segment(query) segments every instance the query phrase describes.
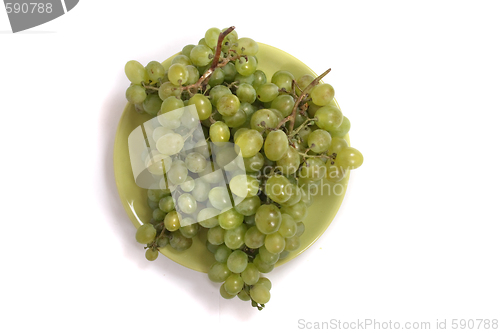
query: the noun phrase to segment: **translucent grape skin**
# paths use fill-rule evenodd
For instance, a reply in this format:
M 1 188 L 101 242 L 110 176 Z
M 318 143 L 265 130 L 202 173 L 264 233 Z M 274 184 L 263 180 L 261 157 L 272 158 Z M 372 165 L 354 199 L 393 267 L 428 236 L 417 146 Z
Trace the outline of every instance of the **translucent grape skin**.
M 272 161 L 277 161 L 283 157 L 287 151 L 289 146 L 288 143 L 288 138 L 286 134 L 281 130 L 277 130 L 269 133 L 264 143 L 264 151 L 267 158 Z
M 308 136 L 307 142 L 308 141 L 309 146 L 312 151 L 319 154 L 324 152 L 327 151 L 331 143 L 331 136 L 328 131 L 323 130 L 319 129 L 314 131 Z
M 131 85 L 126 91 L 126 99 L 131 103 L 136 104 L 143 103 L 147 96 L 146 93 L 145 88 L 140 85 Z
M 251 129 L 246 131 L 239 135 L 235 141 L 237 152 L 241 151 L 242 157 L 247 158 L 251 157 L 255 155 L 259 152 L 263 145 L 264 141 L 262 135 L 256 129 Z
M 227 265 L 230 271 L 234 273 L 242 273 L 246 268 L 248 264 L 248 255 L 244 252 L 240 250 L 234 250 L 229 256 L 227 260 Z
M 212 142 L 217 143 L 221 143 L 228 142 L 230 137 L 230 132 L 229 128 L 225 123 L 221 121 L 216 122 L 210 126 L 210 138 Z
M 144 66 L 137 61 L 133 60 L 126 62 L 125 69 L 125 73 L 130 82 L 134 84 L 139 85 L 143 82 L 147 82 L 148 80 L 147 74 L 145 69 Z
M 136 232 L 136 241 L 140 243 L 141 244 L 148 244 L 154 241 L 154 240 L 156 236 L 156 231 L 155 227 L 151 224 L 149 223 L 145 223 L 138 228 Z
M 279 88 L 276 84 L 272 83 L 266 83 L 264 84 L 263 84 L 257 88 L 257 98 L 262 102 L 270 102 L 274 100 L 279 94 Z
M 316 111 L 315 116 L 318 119 L 316 123 L 318 127 L 327 131 L 334 131 L 342 124 L 343 118 L 342 112 L 336 106 L 328 105 L 320 108 Z
M 201 94 L 195 94 L 194 96 L 189 99 L 188 105 L 195 105 L 200 120 L 204 120 L 209 118 L 212 112 L 212 105 L 209 99 L 205 96 Z
M 363 162 L 363 155 L 356 149 L 352 147 L 347 147 L 340 150 L 335 160 L 335 165 L 340 168 L 345 170 L 350 169 L 355 169 L 361 166 Z
M 255 220 L 258 230 L 264 234 L 270 234 L 275 232 L 279 229 L 281 222 L 281 213 L 279 209 L 276 205 L 272 204 L 267 204 L 259 206 L 255 215 Z
M 334 97 L 335 92 L 333 88 L 330 84 L 320 84 L 315 87 L 312 90 L 310 94 L 312 99 L 313 103 L 319 106 L 323 106 L 326 105 L 332 101 Z

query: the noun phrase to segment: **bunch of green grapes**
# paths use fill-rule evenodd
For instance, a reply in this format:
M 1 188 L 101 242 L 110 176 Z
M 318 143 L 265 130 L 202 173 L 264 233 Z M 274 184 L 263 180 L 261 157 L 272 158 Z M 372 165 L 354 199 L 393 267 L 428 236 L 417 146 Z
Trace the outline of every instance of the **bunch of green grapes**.
M 152 210 L 152 220 L 139 227 L 135 239 L 146 246 L 146 258 L 154 261 L 158 256 L 158 250 L 168 246 L 177 251 L 184 251 L 192 245 L 193 238 L 206 233 L 206 246 L 216 259 L 207 273 L 211 281 L 221 283 L 220 295 L 228 300 L 236 296 L 261 310 L 270 299 L 271 282 L 261 274 L 270 273 L 278 261 L 300 247 L 300 237 L 305 231 L 304 220 L 314 197 L 311 189 L 338 182 L 351 170 L 360 167 L 364 158 L 359 151 L 349 146 L 344 138 L 350 129 L 350 122 L 335 104 L 333 86 L 319 82 L 327 72 L 316 78 L 307 74 L 296 79 L 289 71 L 279 70 L 269 78 L 258 67 L 258 44 L 250 38 L 239 38 L 233 27 L 224 30 L 209 28 L 197 45 L 188 45 L 166 66 L 154 60 L 143 67 L 138 61 L 128 61 L 124 71 L 131 82 L 125 97 L 139 111 L 157 118 L 149 130 L 152 138 L 144 159 L 145 166 L 160 184 L 148 190 L 148 203 Z

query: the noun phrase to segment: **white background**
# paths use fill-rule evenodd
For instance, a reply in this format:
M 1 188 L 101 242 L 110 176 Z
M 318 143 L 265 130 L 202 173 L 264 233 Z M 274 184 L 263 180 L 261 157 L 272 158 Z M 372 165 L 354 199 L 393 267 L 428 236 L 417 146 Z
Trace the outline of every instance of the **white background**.
M 1 145 L 0 332 L 164 332 L 206 330 L 269 331 L 291 332 L 299 329 L 299 320 L 316 321 L 371 319 L 394 322 L 447 320 L 448 329 L 452 319 L 500 319 L 500 225 L 499 201 L 500 24 L 499 1 L 307 1 L 295 3 L 264 1 L 189 1 L 85 1 L 63 17 L 25 32 L 12 35 L 5 10 L 0 10 L 0 46 Z M 269 274 L 273 284 L 271 301 L 261 313 L 235 298 L 229 302 L 218 297 L 218 287 L 203 274 L 185 268 L 162 256 L 155 263 L 146 262 L 143 247 L 135 242 L 133 228 L 117 196 L 112 165 L 113 140 L 119 118 L 126 103 L 124 92 L 128 84 L 122 69 L 127 60 L 162 61 L 189 43 L 196 43 L 208 28 L 235 25 L 240 36 L 247 36 L 291 53 L 318 73 L 330 67 L 333 71 L 324 79 L 335 87 L 338 102 L 352 123 L 351 144 L 364 153 L 365 165 L 353 172 L 344 202 L 331 227 L 307 252 Z

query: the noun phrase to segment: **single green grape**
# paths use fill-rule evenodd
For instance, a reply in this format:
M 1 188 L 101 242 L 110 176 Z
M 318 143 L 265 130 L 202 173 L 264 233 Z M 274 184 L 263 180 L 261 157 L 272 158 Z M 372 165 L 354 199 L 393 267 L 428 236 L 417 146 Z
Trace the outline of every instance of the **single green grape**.
M 215 49 L 216 46 L 218 41 L 218 38 L 221 32 L 221 30 L 217 28 L 213 27 L 213 28 L 208 29 L 205 34 L 205 41 L 208 46 L 212 49 Z
M 273 289 L 272 288 L 272 284 L 270 280 L 268 278 L 264 277 L 260 277 L 257 282 L 256 284 L 260 284 L 264 286 L 269 290 Z
M 274 265 L 263 262 L 260 256 L 260 254 L 257 254 L 255 257 L 253 262 L 254 264 L 260 272 L 264 273 L 268 273 L 272 271 L 274 269 Z
M 248 56 L 246 60 L 244 57 L 243 57 L 235 61 L 235 67 L 237 72 L 242 75 L 247 76 L 251 75 L 252 74 L 256 71 L 257 66 L 257 62 L 254 56 Z
M 252 84 L 255 89 L 256 89 L 266 83 L 267 83 L 267 78 L 264 72 L 260 70 L 256 70 L 253 75 L 254 75 L 254 79 Z
M 149 94 L 144 101 L 142 105 L 146 113 L 147 113 L 152 116 L 156 116 L 160 110 L 162 104 L 162 100 L 159 98 L 158 94 Z
M 178 63 L 185 66 L 192 65 L 192 63 L 189 57 L 189 55 L 180 54 L 180 55 L 175 56 L 172 60 L 171 64 L 175 64 Z
M 238 127 L 242 126 L 247 120 L 247 116 L 245 112 L 240 107 L 234 115 L 230 116 L 224 116 L 223 119 L 226 124 L 231 128 Z
M 279 253 L 273 253 L 267 250 L 266 246 L 262 246 L 259 250 L 260 259 L 265 263 L 270 265 L 274 265 L 279 259 Z M 267 235 L 266 238 L 267 239 L 270 235 Z
M 225 123 L 221 121 L 216 122 L 210 126 L 210 138 L 212 142 L 217 143 L 221 143 L 228 142 L 230 137 L 230 132 L 229 128 Z
M 277 161 L 281 159 L 287 152 L 289 147 L 287 135 L 281 130 L 275 130 L 277 131 L 272 131 L 268 134 L 266 139 L 264 143 L 264 152 L 267 158 L 272 161 Z
M 189 74 L 185 66 L 179 63 L 176 63 L 171 65 L 168 70 L 168 78 L 171 83 L 177 86 L 180 86 L 186 83 L 188 79 L 189 75 Z
M 155 227 L 151 224 L 149 223 L 145 223 L 138 228 L 136 232 L 136 241 L 140 243 L 141 244 L 147 244 L 153 242 L 156 236 L 156 231 Z
M 210 91 L 209 95 L 212 105 L 215 106 L 217 105 L 219 99 L 223 96 L 232 94 L 230 89 L 226 86 L 222 85 L 218 85 L 213 87 Z
M 296 234 L 297 230 L 297 224 L 293 218 L 289 215 L 284 213 L 282 213 L 282 222 L 278 231 L 284 238 L 288 238 L 292 237 Z
M 266 183 L 265 188 L 265 192 L 268 197 L 272 200 L 280 204 L 285 202 L 290 199 L 292 192 L 292 186 L 289 181 L 285 176 L 277 174 L 272 175 L 274 176 L 269 177 Z
M 335 165 L 340 168 L 345 170 L 350 169 L 355 169 L 359 167 L 363 164 L 363 155 L 356 149 L 352 147 L 344 147 L 337 155 L 335 161 Z
M 235 77 L 237 73 L 235 66 L 233 62 L 229 62 L 223 67 L 222 68 L 222 69 L 224 73 L 224 81 L 227 82 L 231 82 L 235 81 Z
M 300 188 L 296 185 L 295 184 L 291 184 L 291 195 L 289 199 L 285 202 L 281 204 L 284 205 L 288 206 L 293 205 L 299 202 L 302 198 L 302 192 Z M 291 178 L 294 180 L 295 180 L 295 178 Z
M 208 271 L 208 275 L 209 279 L 213 282 L 224 282 L 231 274 L 231 272 L 225 263 L 215 262 L 211 265 L 211 266 Z
M 191 85 L 196 83 L 200 77 L 200 74 L 198 70 L 195 66 L 191 65 L 184 66 L 188 72 L 188 78 L 186 82 L 186 85 Z
M 206 247 L 209 251 L 210 253 L 215 254 L 215 253 L 220 246 L 218 245 L 216 245 L 209 243 L 207 240 L 205 244 L 206 246 Z
M 276 205 L 272 204 L 267 204 L 259 206 L 255 215 L 255 222 L 258 230 L 264 234 L 270 234 L 275 232 L 279 229 L 281 222 L 281 213 L 279 209 Z
M 244 285 L 243 279 L 241 278 L 240 274 L 237 274 L 233 273 L 226 279 L 224 283 L 224 287 L 227 293 L 231 295 L 235 295 L 239 293 L 242 289 Z
M 308 179 L 314 181 L 320 180 L 324 178 L 326 173 L 326 168 L 324 163 L 321 159 L 316 157 L 307 158 L 299 171 L 299 177 Z
M 145 100 L 147 96 L 145 88 L 140 85 L 135 85 L 135 84 L 126 89 L 126 99 L 131 103 L 136 104 L 143 103 Z
M 280 70 L 276 72 L 275 72 L 272 77 L 271 82 L 277 85 L 279 89 L 283 89 L 289 92 L 291 91 L 292 82 L 294 79 L 294 75 L 289 72 L 284 70 Z
M 192 246 L 193 240 L 190 238 L 186 238 L 178 231 L 171 233 L 170 245 L 174 250 L 180 252 L 184 251 L 188 249 Z
M 236 90 L 236 94 L 241 102 L 253 103 L 256 99 L 256 91 L 254 87 L 250 84 L 246 83 L 240 83 L 237 89 Z
M 279 88 L 276 84 L 272 83 L 267 83 L 260 85 L 257 89 L 257 98 L 262 102 L 270 102 L 274 100 L 279 94 Z
M 312 83 L 315 78 L 312 75 L 306 74 L 302 76 L 297 80 L 297 86 L 295 91 L 298 96 L 299 96 L 304 89 L 310 84 Z
M 286 244 L 284 237 L 278 232 L 277 232 L 270 234 L 266 235 L 265 243 L 265 247 L 268 251 L 272 253 L 277 254 L 281 253 L 284 249 Z M 262 255 L 261 258 L 262 260 Z
M 307 208 L 306 204 L 302 201 L 301 201 L 297 203 L 297 204 L 289 206 L 282 206 L 281 209 L 281 213 L 290 215 L 293 219 L 297 222 L 303 221 L 307 214 Z
M 257 152 L 254 156 L 246 158 L 243 159 L 246 172 L 257 172 L 261 170 L 264 165 L 264 160 L 265 162 L 264 156 L 259 152 Z
M 239 299 L 243 301 L 247 301 L 251 300 L 251 298 L 248 292 L 243 289 L 243 290 L 240 291 L 237 295 Z
M 194 94 L 189 100 L 188 105 L 195 105 L 198 115 L 200 120 L 204 120 L 209 118 L 212 112 L 212 105 L 209 99 L 205 96 L 201 94 Z
M 212 244 L 216 245 L 220 245 L 224 243 L 224 238 L 225 230 L 223 229 L 219 226 L 215 226 L 215 227 L 209 229 L 207 233 L 207 240 Z
M 187 44 L 189 45 L 184 46 L 181 52 L 181 54 L 185 56 L 190 57 L 191 50 L 196 46 L 192 44 Z
M 195 66 L 204 66 L 208 65 L 213 57 L 213 52 L 208 46 L 204 45 L 198 45 L 193 48 L 192 49 L 190 53 L 190 59 Z
M 292 113 L 294 105 L 295 105 L 295 100 L 292 96 L 287 94 L 277 96 L 271 103 L 271 108 L 278 110 L 282 115 L 283 117 L 287 117 L 288 116 Z
M 258 196 L 254 195 L 255 196 L 251 196 L 247 197 L 241 202 L 235 206 L 236 211 L 245 216 L 247 216 L 254 215 L 261 204 L 261 200 Z M 258 190 L 258 185 L 257 188 Z
M 223 297 L 225 299 L 231 299 L 235 297 L 237 295 L 234 295 L 228 294 L 224 286 L 224 284 L 221 284 L 220 289 L 220 293 L 221 297 Z
M 235 145 L 236 152 L 241 152 L 243 158 L 248 158 L 254 156 L 259 152 L 263 145 L 264 141 L 262 135 L 258 131 L 254 129 L 250 129 L 241 133 L 235 140 Z
M 333 100 L 335 92 L 334 93 L 334 88 L 329 84 L 319 84 L 312 89 L 310 93 L 313 103 L 319 106 L 324 106 L 331 102 Z
M 343 120 L 343 116 L 342 113 L 338 107 L 331 105 L 327 105 L 320 108 L 316 111 L 315 116 L 318 120 L 317 119 L 316 123 L 318 127 L 327 131 L 333 131 L 337 129 L 341 124 Z
M 256 249 L 259 248 L 264 245 L 266 235 L 259 231 L 257 227 L 258 226 L 251 226 L 246 232 L 244 236 L 244 242 L 246 246 L 252 249 Z
M 164 219 L 164 223 L 165 227 L 168 231 L 173 232 L 179 229 L 180 227 L 180 220 L 178 215 L 176 211 L 171 211 L 166 215 Z
M 332 137 L 332 140 L 327 152 L 328 155 L 337 154 L 344 148 L 348 147 L 348 144 L 346 140 L 342 138 L 338 137 Z
M 222 116 L 233 116 L 238 110 L 240 106 L 240 102 L 237 96 L 230 94 L 227 95 L 221 96 L 218 100 L 216 105 L 217 109 Z
M 209 80 L 208 84 L 213 87 L 221 84 L 224 82 L 225 75 L 222 69 L 220 68 L 216 68 L 213 72 L 209 79 Z
M 181 94 L 181 89 L 170 82 L 165 82 L 159 87 L 158 94 L 160 98 L 160 99 L 164 100 L 169 97 L 172 96 L 179 98 L 180 98 Z
M 297 250 L 300 246 L 300 238 L 297 236 L 291 236 L 293 237 L 286 238 L 285 241 L 285 250 L 289 252 L 291 252 Z
M 240 174 L 233 177 L 230 182 L 229 185 L 231 192 L 241 198 L 245 198 L 257 195 L 259 188 L 259 183 L 256 178 L 249 175 L 244 174 Z
M 229 256 L 227 260 L 227 265 L 230 271 L 234 273 L 242 273 L 246 268 L 248 264 L 248 255 L 244 252 L 240 250 L 234 250 Z
M 223 244 L 219 246 L 215 252 L 214 255 L 216 261 L 222 263 L 227 263 L 227 260 L 230 255 L 233 251 L 230 249 L 224 244 Z
M 259 109 L 252 115 L 250 123 L 252 129 L 256 130 L 262 133 L 269 128 L 274 128 L 278 126 L 279 120 L 276 114 L 272 111 L 268 109 Z
M 148 82 L 148 79 L 146 71 L 143 65 L 138 62 L 138 61 L 133 60 L 126 62 L 125 69 L 125 73 L 130 82 L 134 84 L 139 85 L 143 82 Z
M 150 80 L 154 83 L 155 83 L 162 79 L 165 75 L 165 69 L 162 65 L 162 64 L 157 61 L 151 61 L 146 65 L 145 69 L 148 76 Z
M 148 261 L 153 261 L 157 259 L 158 257 L 158 250 L 150 248 L 148 248 L 145 253 L 145 256 Z
M 245 83 L 253 85 L 254 80 L 255 78 L 254 74 L 251 74 L 247 76 L 237 73 L 235 76 L 234 81 L 239 83 L 240 84 Z
M 157 189 L 148 189 L 147 193 L 148 199 L 155 202 L 159 202 L 161 199 L 170 195 L 170 191 L 169 190 Z
M 180 227 L 180 229 L 179 229 L 182 235 L 187 238 L 192 238 L 198 234 L 199 228 L 199 224 L 197 223 L 194 223 Z M 186 219 L 182 220 L 185 221 L 185 220 Z
M 331 143 L 332 138 L 331 137 L 330 133 L 324 130 L 320 129 L 318 129 L 309 134 L 308 137 L 307 142 L 308 140 L 308 145 L 312 151 L 319 154 L 324 152 L 327 151 Z
M 339 127 L 338 127 L 333 130 L 329 131 L 333 138 L 334 137 L 343 137 L 349 132 L 351 125 L 351 124 L 348 118 L 344 116 L 343 117 L 342 122 Z
M 148 205 L 152 210 L 153 210 L 159 207 L 159 203 L 151 200 L 149 198 L 147 199 Z
M 224 241 L 227 247 L 234 250 L 240 248 L 244 243 L 244 237 L 247 230 L 247 226 L 245 224 L 241 224 L 235 228 L 227 230 L 226 231 L 224 235 Z
M 234 207 L 230 209 L 223 212 L 218 216 L 219 224 L 221 228 L 226 230 L 233 229 L 237 227 L 243 223 L 244 217 L 244 216 L 236 211 Z
M 300 156 L 296 149 L 288 145 L 287 150 L 283 156 L 278 160 L 276 162 L 278 169 L 279 170 L 285 175 L 293 175 L 298 169 L 300 165 Z
M 156 208 L 153 212 L 153 219 L 156 221 L 163 221 L 166 215 L 166 213 L 158 208 Z
M 184 107 L 184 105 L 183 101 L 173 96 L 169 96 L 162 102 L 159 114 L 164 114 L 171 111 Z
M 238 54 L 242 54 L 250 56 L 255 56 L 257 53 L 259 48 L 258 45 L 253 39 L 244 37 L 237 40 L 237 45 L 236 50 Z
M 260 273 L 256 266 L 252 262 L 248 263 L 245 269 L 241 274 L 241 276 L 243 280 L 246 285 L 253 285 L 257 283 L 259 279 L 260 275 Z

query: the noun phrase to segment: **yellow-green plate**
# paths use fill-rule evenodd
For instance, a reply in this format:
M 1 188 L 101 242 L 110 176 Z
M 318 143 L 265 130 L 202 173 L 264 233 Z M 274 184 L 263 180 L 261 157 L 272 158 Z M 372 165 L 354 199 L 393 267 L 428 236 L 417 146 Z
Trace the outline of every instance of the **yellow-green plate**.
M 138 228 L 142 223 L 151 221 L 152 212 L 147 203 L 147 190 L 138 187 L 135 183 L 129 158 L 128 143 L 128 135 L 138 126 L 151 118 L 146 115 L 137 113 L 133 105 L 127 104 L 120 120 L 116 134 L 114 150 L 114 168 L 117 187 L 121 201 L 133 224 Z M 349 174 L 335 187 L 330 187 L 341 194 L 330 194 L 326 193 L 314 197 L 313 204 L 309 207 L 307 216 L 304 221 L 305 227 L 305 233 L 300 237 L 301 245 L 299 249 L 289 254 L 284 260 L 280 260 L 276 265 L 277 266 L 290 261 L 311 246 L 324 232 L 332 222 L 343 200 L 349 176 Z M 268 45 L 259 43 L 258 61 L 258 69 L 264 71 L 270 82 L 273 73 L 279 70 L 286 70 L 290 72 L 297 78 L 305 74 L 317 76 L 310 68 L 294 57 L 283 51 Z M 160 252 L 179 264 L 198 271 L 207 272 L 214 259 L 213 255 L 206 248 L 203 241 L 196 237 L 191 248 L 182 252 L 173 251 L 169 246 Z M 174 56 L 163 62 L 168 64 Z M 347 134 L 345 138 L 349 141 Z

